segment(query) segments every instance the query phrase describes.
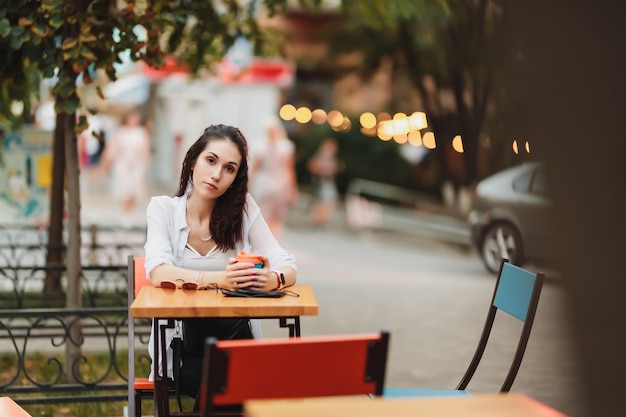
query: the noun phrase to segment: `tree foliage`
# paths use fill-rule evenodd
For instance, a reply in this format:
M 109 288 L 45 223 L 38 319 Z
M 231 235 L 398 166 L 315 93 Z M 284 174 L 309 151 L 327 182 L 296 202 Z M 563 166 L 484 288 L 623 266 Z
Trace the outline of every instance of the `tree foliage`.
M 11 113 L 11 104 L 16 101 L 22 102 L 26 109 L 30 109 L 33 94 L 37 95 L 40 78 L 57 78 L 52 92 L 56 99 L 56 112 L 73 114 L 81 103 L 77 91 L 77 83 L 92 84 L 94 74 L 100 69 L 113 81 L 117 79 L 116 64 L 121 63 L 122 54 L 129 52 L 133 61 L 141 60 L 159 69 L 164 63 L 164 54 L 173 54 L 195 73 L 201 68 L 207 68 L 226 53 L 238 35 L 243 35 L 258 41 L 264 40 L 255 18 L 263 4 L 274 10 L 286 7 L 286 0 L 251 1 L 246 3 L 237 1 L 143 0 L 114 1 L 110 0 L 14 0 L 0 4 L 0 52 L 4 58 L 0 63 L 0 91 L 3 99 L 0 103 L 0 120 L 6 128 L 8 122 L 19 123 L 19 117 Z M 86 128 L 85 119 L 80 119 L 77 130 Z
M 413 88 L 419 93 L 431 127 L 438 138 L 438 152 L 444 180 L 452 177 L 446 162 L 446 152 L 450 152 L 451 133 L 456 132 L 463 137 L 465 170 L 458 182 L 472 185 L 478 178 L 479 147 L 495 111 L 504 111 L 504 89 L 500 74 L 508 52 L 503 47 L 506 37 L 506 0 L 437 0 L 407 1 L 345 0 L 343 23 L 334 27 L 328 37 L 344 41 L 331 43 L 334 55 L 359 50 L 363 55 L 363 64 L 357 69 L 366 80 L 386 61 L 393 63 L 394 79 L 399 87 L 395 92 L 396 102 L 402 102 Z M 451 108 L 444 106 L 441 99 L 443 90 L 453 94 L 455 106 Z M 402 80 L 407 80 L 411 88 L 403 87 Z

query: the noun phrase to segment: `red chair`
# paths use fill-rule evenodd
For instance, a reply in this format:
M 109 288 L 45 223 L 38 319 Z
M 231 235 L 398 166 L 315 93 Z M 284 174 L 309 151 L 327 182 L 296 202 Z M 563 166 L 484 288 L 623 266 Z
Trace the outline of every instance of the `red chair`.
M 134 320 L 130 315 L 129 309 L 128 324 L 128 361 L 129 365 L 128 380 L 129 393 L 128 398 L 128 404 L 129 410 L 134 410 L 134 417 L 141 417 L 142 413 L 142 400 L 146 398 L 154 396 L 154 383 L 149 381 L 147 377 L 135 377 L 135 325 Z M 145 257 L 135 257 L 131 255 L 128 258 L 128 300 L 129 306 L 137 295 L 143 286 L 152 285 L 151 281 L 146 278 L 145 261 Z M 169 395 L 175 395 L 175 391 L 172 388 Z
M 357 395 L 361 394 L 381 396 L 383 392 L 389 341 L 389 332 L 382 333 L 278 339 L 226 340 L 207 339 L 204 352 L 203 379 L 200 400 L 200 416 L 211 417 L 224 414 L 233 416 L 233 411 L 221 413 L 220 407 L 241 405 L 244 401 L 252 399 L 283 399 L 328 396 Z

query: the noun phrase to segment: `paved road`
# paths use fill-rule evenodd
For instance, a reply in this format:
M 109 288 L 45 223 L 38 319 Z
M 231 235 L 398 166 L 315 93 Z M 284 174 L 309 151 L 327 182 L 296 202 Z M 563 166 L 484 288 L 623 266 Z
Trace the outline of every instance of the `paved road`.
M 464 223 L 444 217 L 438 224 L 432 213 L 413 213 L 402 218 L 400 230 L 391 228 L 353 233 L 345 225 L 345 218 L 339 212 L 329 231 L 314 231 L 305 226 L 306 199 L 292 214 L 283 239 L 283 245 L 297 256 L 299 268 L 299 282 L 313 286 L 320 305 L 320 316 L 302 318 L 303 335 L 334 334 L 377 331 L 384 328 L 391 332 L 391 347 L 387 385 L 435 388 L 454 388 L 459 381 L 471 357 L 484 321 L 494 284 L 494 277 L 486 272 L 474 250 L 444 233 L 438 235 L 432 231 L 458 227 L 453 236 L 463 236 Z M 580 406 L 575 363 L 567 334 L 564 307 L 563 277 L 549 275 L 541 298 L 534 328 L 523 364 L 513 387 L 514 391 L 525 393 L 574 417 L 583 415 Z M 498 337 L 494 346 L 486 352 L 484 368 L 477 373 L 469 389 L 478 392 L 498 390 L 507 369 L 515 342 L 509 328 L 518 325 L 515 320 L 504 317 L 497 321 L 494 335 L 505 333 L 505 338 Z M 106 196 L 88 196 L 83 203 L 84 223 L 95 221 L 107 224 L 118 221 L 117 209 Z M 271 322 L 263 322 L 265 336 L 284 336 L 284 331 Z M 137 221 L 143 220 L 138 212 Z
M 312 285 L 320 305 L 320 315 L 302 319 L 302 326 L 304 335 L 332 334 L 389 329 L 392 338 L 387 386 L 443 387 L 454 388 L 473 354 L 492 294 L 494 277 L 485 271 L 475 252 L 433 240 L 371 234 L 359 236 L 342 232 L 316 232 L 294 227 L 288 229 L 283 244 L 298 256 L 299 282 Z M 549 280 L 544 288 L 532 335 L 522 367 L 512 390 L 526 393 L 572 416 L 581 416 L 580 406 L 577 402 L 575 366 L 564 324 L 562 278 Z M 496 322 L 494 337 L 503 333 L 511 337 L 495 338 L 496 345 L 485 353 L 486 368 L 478 372 L 470 389 L 477 392 L 498 389 L 505 375 L 516 342 L 508 328 L 520 328 L 516 320 L 504 317 Z M 264 326 L 266 336 L 277 335 L 281 332 L 270 324 Z

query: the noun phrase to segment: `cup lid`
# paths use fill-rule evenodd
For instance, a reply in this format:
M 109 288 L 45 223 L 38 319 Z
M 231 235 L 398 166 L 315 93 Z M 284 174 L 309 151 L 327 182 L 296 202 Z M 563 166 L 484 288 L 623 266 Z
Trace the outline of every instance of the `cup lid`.
M 242 250 L 237 253 L 237 260 L 240 261 L 255 263 L 258 263 L 263 261 L 263 256 L 258 254 L 247 253 Z

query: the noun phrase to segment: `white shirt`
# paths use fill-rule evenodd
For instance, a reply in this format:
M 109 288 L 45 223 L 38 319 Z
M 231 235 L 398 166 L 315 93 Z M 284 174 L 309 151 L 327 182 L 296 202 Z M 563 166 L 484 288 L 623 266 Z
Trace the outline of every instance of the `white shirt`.
M 147 238 L 145 246 L 145 265 L 147 278 L 151 279 L 150 274 L 157 266 L 164 264 L 185 267 L 185 251 L 190 230 L 186 220 L 186 205 L 188 193 L 181 197 L 175 197 L 163 196 L 153 197 L 147 207 Z M 226 261 L 229 256 L 235 257 L 237 251 L 242 250 L 252 253 L 259 253 L 267 256 L 273 269 L 278 269 L 286 265 L 297 271 L 295 257 L 282 248 L 271 232 L 261 213 L 260 209 L 252 196 L 248 194 L 246 200 L 246 208 L 243 219 L 243 241 L 236 244 L 236 248 L 226 253 L 214 250 L 210 251 L 206 256 L 205 270 L 222 271 L 226 269 Z M 173 352 L 170 346 L 175 334 L 175 329 L 166 329 L 166 336 L 168 377 L 173 378 Z M 255 338 L 261 337 L 261 329 L 259 320 L 251 320 L 251 327 L 252 333 Z M 155 336 L 152 332 L 148 346 L 149 354 L 154 364 L 153 356 Z M 160 372 L 162 366 L 162 351 L 157 364 Z M 152 366 L 149 379 L 154 382 L 154 370 Z M 166 320 L 160 320 L 159 324 L 167 324 Z

